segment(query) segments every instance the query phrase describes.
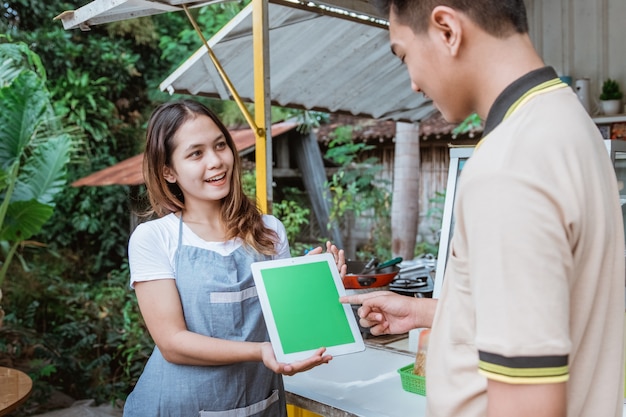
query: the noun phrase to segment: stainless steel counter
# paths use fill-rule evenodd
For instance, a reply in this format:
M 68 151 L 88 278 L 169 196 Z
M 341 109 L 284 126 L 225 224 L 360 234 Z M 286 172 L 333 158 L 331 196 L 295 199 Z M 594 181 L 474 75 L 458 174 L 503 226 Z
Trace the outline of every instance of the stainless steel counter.
M 307 372 L 284 378 L 288 404 L 289 403 L 327 417 L 404 417 L 408 416 L 421 417 L 425 415 L 425 397 L 404 391 L 397 370 L 402 367 L 414 362 L 415 355 L 380 347 L 367 346 L 363 352 L 335 357 L 329 364 L 321 366 Z

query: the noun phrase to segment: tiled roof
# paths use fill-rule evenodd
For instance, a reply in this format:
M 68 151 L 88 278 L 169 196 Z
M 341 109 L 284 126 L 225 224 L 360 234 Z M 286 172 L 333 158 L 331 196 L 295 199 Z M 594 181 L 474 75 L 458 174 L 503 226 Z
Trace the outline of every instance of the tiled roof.
M 144 183 L 142 170 L 143 158 L 143 153 L 141 153 L 118 163 L 112 166 L 91 174 L 72 183 L 73 187 L 84 186 L 125 185 L 138 185 Z M 240 130 L 231 130 L 230 133 L 236 145 L 237 149 L 240 153 L 255 146 L 255 136 L 251 129 L 242 129 Z M 297 123 L 290 122 L 275 123 L 272 127 L 272 132 L 273 138 L 297 127 Z
M 396 130 L 396 122 L 389 120 L 377 120 L 362 118 L 346 115 L 332 115 L 329 123 L 320 126 L 317 130 L 318 140 L 326 145 L 331 139 L 330 135 L 339 127 L 348 125 L 353 126 L 353 139 L 359 141 L 370 141 L 377 140 L 380 142 L 392 141 L 395 136 Z M 459 125 L 447 122 L 443 117 L 440 112 L 436 111 L 421 121 L 419 125 L 420 140 L 442 139 L 453 140 L 458 138 L 451 132 Z M 462 135 L 458 135 L 459 138 L 472 138 L 480 136 L 483 128 L 478 128 Z

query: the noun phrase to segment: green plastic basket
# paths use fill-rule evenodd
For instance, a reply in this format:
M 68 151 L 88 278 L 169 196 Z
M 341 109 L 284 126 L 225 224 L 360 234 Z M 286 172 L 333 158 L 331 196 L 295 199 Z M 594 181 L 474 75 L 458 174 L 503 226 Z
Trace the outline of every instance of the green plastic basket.
M 425 377 L 413 374 L 414 364 L 410 364 L 397 370 L 401 378 L 402 387 L 405 391 L 417 394 L 424 396 L 426 395 L 426 388 Z

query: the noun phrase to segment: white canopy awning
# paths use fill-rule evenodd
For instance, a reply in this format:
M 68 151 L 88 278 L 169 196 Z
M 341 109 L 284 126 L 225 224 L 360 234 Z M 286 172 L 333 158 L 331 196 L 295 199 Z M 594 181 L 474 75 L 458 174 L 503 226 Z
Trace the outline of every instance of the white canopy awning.
M 166 12 L 180 11 L 182 3 L 191 8 L 203 6 L 223 1 L 224 0 L 200 1 L 178 0 L 159 1 L 149 0 L 96 0 L 76 10 L 65 11 L 56 18 L 62 20 L 65 29 L 71 29 L 80 28 L 87 31 L 91 25 L 95 25 L 123 20 L 158 14 Z

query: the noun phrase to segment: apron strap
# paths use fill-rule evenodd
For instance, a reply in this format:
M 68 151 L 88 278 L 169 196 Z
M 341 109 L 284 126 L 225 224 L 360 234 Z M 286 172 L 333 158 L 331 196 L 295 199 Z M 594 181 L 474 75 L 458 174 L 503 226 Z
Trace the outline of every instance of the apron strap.
M 175 253 L 175 276 L 177 277 L 179 276 L 178 271 L 178 267 L 180 264 L 180 250 L 182 245 L 183 223 L 183 219 L 182 210 L 180 214 L 179 227 L 178 242 L 177 247 Z
M 181 210 L 179 225 L 179 231 L 178 242 L 178 246 L 179 248 L 182 244 L 182 240 L 183 224 L 183 217 L 182 212 Z

